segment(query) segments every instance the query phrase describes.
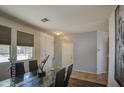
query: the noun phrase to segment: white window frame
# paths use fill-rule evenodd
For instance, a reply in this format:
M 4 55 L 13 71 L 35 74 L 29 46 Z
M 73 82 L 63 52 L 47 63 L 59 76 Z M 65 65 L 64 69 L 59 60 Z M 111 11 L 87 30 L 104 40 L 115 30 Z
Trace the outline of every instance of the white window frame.
M 18 56 L 18 52 L 16 52 L 17 54 L 17 59 L 18 63 L 20 61 L 26 61 L 34 59 L 33 58 L 33 53 L 34 47 L 31 47 L 32 49 L 32 57 L 27 59 L 20 59 L 19 61 Z M 30 46 L 17 46 L 17 48 L 20 47 L 28 47 Z

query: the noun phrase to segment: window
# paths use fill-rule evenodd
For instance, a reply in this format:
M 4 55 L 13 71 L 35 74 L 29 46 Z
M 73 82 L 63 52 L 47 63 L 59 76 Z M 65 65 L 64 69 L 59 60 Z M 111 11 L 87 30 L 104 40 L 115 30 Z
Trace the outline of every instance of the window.
M 10 56 L 10 50 L 9 52 L 10 46 L 8 45 L 0 45 L 0 63 L 5 62 L 9 62 L 9 60 L 8 60 Z
M 21 46 L 17 46 L 17 60 L 23 60 L 32 59 L 32 53 L 33 47 Z

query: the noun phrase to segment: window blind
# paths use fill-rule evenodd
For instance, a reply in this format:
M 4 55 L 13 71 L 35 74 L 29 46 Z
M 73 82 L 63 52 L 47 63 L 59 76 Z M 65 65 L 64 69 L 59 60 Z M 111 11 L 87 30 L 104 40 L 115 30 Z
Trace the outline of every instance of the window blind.
M 0 44 L 4 44 L 9 45 L 11 44 L 11 28 L 9 27 L 4 26 L 0 25 Z
M 30 47 L 34 46 L 34 35 L 27 33 L 19 31 L 17 31 L 17 45 L 20 46 L 32 46 Z

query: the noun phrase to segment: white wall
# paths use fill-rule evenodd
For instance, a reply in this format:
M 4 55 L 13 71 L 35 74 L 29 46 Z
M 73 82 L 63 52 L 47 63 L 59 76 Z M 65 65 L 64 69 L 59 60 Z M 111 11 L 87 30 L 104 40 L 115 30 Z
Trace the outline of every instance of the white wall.
M 107 32 L 103 31 L 98 31 L 97 34 L 97 74 L 106 73 L 108 72 L 108 68 L 107 70 L 108 66 L 107 68 L 108 62 L 108 32 L 106 31 Z
M 101 24 L 99 24 L 97 32 L 97 74 L 106 73 L 108 73 L 108 68 L 107 70 L 108 66 L 108 38 L 109 24 L 108 20 L 107 20 Z
M 54 62 L 54 66 L 57 67 L 61 67 L 62 65 L 62 42 L 60 38 L 58 37 L 55 38 L 54 47 L 55 47 L 54 52 L 54 57 L 55 55 Z
M 74 50 L 73 47 L 73 43 L 71 42 L 62 42 L 62 67 L 64 67 L 68 68 L 69 65 L 73 64 L 74 59 L 73 56 L 74 58 L 73 54 Z
M 54 37 L 43 33 L 41 33 L 41 38 L 40 39 L 41 43 L 40 41 L 41 47 L 41 51 L 40 49 L 41 53 L 40 56 L 42 61 L 43 60 L 46 58 L 46 56 L 50 55 L 45 65 L 45 68 L 49 68 L 53 66 L 53 63 L 54 59 L 53 61 L 54 57 Z
M 111 87 L 118 87 L 119 86 L 115 80 L 114 78 L 115 68 L 115 10 L 114 10 L 110 17 L 109 22 L 109 67 L 108 80 L 108 86 Z

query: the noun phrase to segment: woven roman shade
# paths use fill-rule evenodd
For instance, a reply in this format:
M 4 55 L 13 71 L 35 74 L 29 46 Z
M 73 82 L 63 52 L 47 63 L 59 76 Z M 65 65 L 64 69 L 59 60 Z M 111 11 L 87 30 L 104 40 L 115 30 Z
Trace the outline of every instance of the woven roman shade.
M 25 32 L 17 31 L 17 45 L 20 46 L 29 46 L 33 47 L 34 45 L 34 35 L 26 33 Z
M 0 44 L 11 45 L 11 28 L 4 26 L 0 25 Z

